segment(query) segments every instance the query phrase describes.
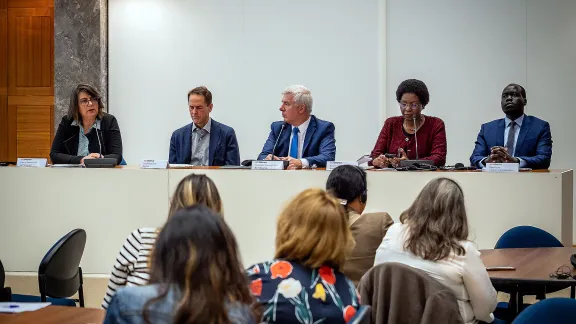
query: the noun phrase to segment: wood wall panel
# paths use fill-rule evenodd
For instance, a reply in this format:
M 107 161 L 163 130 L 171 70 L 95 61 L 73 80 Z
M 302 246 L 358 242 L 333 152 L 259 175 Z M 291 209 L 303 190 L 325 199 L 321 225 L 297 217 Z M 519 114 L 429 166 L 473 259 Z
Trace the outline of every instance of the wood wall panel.
M 0 9 L 6 9 L 7 7 L 8 0 L 0 0 Z
M 9 110 L 16 110 L 17 140 L 17 157 L 34 157 L 38 158 L 42 157 L 49 158 L 50 149 L 52 137 L 52 127 L 53 106 L 9 106 Z
M 7 3 L 7 7 L 12 8 L 28 8 L 49 7 L 54 7 L 54 0 L 4 0 L 0 0 L 0 4 L 3 1 Z
M 8 78 L 7 69 L 7 57 L 8 53 L 7 44 L 7 9 L 3 9 L 2 4 L 2 0 L 0 0 L 0 96 L 4 96 L 7 95 Z
M 54 56 L 54 47 L 53 8 L 8 8 L 8 95 L 13 96 L 22 95 L 51 96 L 54 92 L 53 80 Z
M 17 124 L 16 119 L 16 110 L 12 110 L 8 108 L 7 102 L 7 98 L 4 96 L 0 96 L 0 161 L 10 161 L 14 162 L 17 158 L 17 141 L 16 136 L 17 132 L 16 127 Z

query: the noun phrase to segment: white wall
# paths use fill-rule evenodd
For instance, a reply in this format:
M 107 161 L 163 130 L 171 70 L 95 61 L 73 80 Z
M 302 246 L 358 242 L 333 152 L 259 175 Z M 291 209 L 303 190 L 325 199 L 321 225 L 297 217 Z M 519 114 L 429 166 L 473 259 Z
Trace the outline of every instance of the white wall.
M 167 158 L 170 138 L 172 131 L 190 122 L 186 93 L 195 86 L 205 85 L 213 92 L 214 100 L 213 118 L 236 129 L 242 159 L 255 158 L 260 152 L 269 132 L 270 123 L 281 118 L 279 109 L 282 89 L 289 84 L 302 84 L 311 89 L 314 99 L 313 113 L 320 118 L 334 122 L 336 126 L 337 159 L 355 159 L 371 150 L 383 120 L 383 91 L 382 52 L 385 35 L 381 28 L 384 8 L 380 0 L 364 0 L 361 6 L 351 0 L 292 1 L 266 0 L 116 0 L 109 3 L 109 109 L 118 119 L 122 131 L 125 157 L 129 164 L 137 164 L 141 158 Z

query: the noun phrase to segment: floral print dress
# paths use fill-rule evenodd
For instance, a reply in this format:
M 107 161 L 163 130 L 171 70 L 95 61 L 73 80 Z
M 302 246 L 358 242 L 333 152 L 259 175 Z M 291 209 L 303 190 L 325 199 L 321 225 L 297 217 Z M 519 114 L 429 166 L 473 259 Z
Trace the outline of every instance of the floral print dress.
M 252 293 L 263 307 L 263 321 L 267 323 L 304 323 L 308 324 L 321 323 L 347 323 L 353 318 L 359 306 L 359 299 L 355 287 L 352 282 L 341 273 L 327 266 L 323 266 L 317 269 L 311 269 L 293 262 L 282 260 L 275 260 L 250 266 L 246 271 L 251 281 L 251 289 Z

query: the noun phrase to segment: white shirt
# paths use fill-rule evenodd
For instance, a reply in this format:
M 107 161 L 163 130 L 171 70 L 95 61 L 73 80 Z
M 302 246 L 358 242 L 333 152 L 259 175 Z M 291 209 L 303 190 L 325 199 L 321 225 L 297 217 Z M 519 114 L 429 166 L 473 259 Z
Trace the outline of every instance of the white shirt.
M 488 274 L 480 257 L 480 253 L 471 241 L 462 241 L 461 245 L 465 248 L 465 255 L 459 256 L 453 253 L 445 259 L 438 261 L 425 260 L 404 249 L 408 226 L 401 223 L 395 223 L 388 230 L 381 244 L 376 251 L 374 266 L 385 262 L 398 262 L 422 270 L 435 279 L 453 291 L 457 301 L 464 322 L 468 324 L 484 321 L 489 323 L 494 320 L 492 313 L 495 309 L 497 304 L 497 294 L 491 282 Z
M 291 145 L 293 136 L 293 132 L 294 128 L 298 128 L 299 129 L 298 138 L 298 151 L 297 158 L 301 160 L 303 168 L 304 167 L 308 167 L 309 163 L 307 159 L 303 159 L 302 157 L 303 151 L 304 141 L 307 129 L 310 123 L 311 117 L 311 115 L 306 121 L 297 127 L 296 127 L 292 125 L 290 138 L 289 145 L 289 151 L 288 156 L 290 156 Z

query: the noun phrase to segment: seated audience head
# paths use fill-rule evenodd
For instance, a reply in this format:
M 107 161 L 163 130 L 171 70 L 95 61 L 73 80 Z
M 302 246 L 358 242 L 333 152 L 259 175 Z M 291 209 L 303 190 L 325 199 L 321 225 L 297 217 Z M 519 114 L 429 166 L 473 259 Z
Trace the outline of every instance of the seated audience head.
M 213 106 L 212 101 L 212 94 L 205 86 L 201 86 L 193 89 L 188 92 L 188 100 L 189 112 L 194 124 L 198 127 L 202 128 L 208 123 Z
M 398 87 L 396 93 L 396 99 L 400 106 L 400 110 L 405 119 L 412 121 L 414 117 L 418 120 L 420 119 L 422 111 L 429 102 L 429 94 L 428 89 L 425 83 L 416 79 L 409 79 L 402 82 Z
M 222 218 L 212 210 L 205 206 L 198 204 L 188 208 L 178 210 L 167 222 L 159 233 L 151 257 L 150 268 L 150 284 L 160 284 L 158 297 L 149 300 L 144 307 L 144 318 L 148 318 L 147 311 L 150 306 L 166 297 L 170 288 L 177 287 L 183 296 L 174 312 L 174 323 L 230 323 L 225 306 L 231 304 L 253 305 L 253 299 L 248 288 L 248 280 L 245 274 L 234 235 Z M 254 318 L 261 318 L 254 307 Z
M 88 84 L 78 84 L 71 94 L 70 101 L 67 115 L 69 119 L 74 120 L 79 124 L 83 122 L 84 120 L 93 122 L 97 117 L 102 118 L 104 111 L 104 104 L 101 96 L 97 89 Z
M 360 167 L 349 165 L 341 165 L 332 170 L 328 178 L 326 185 L 326 190 L 340 200 L 340 203 L 360 214 L 364 211 L 367 200 L 367 183 L 366 172 Z
M 296 127 L 300 125 L 310 118 L 312 110 L 313 99 L 310 90 L 300 85 L 293 85 L 284 89 L 282 93 L 282 104 L 279 110 L 282 112 L 282 116 L 285 122 Z
M 421 191 L 413 203 L 400 217 L 400 221 L 408 226 L 409 230 L 405 245 L 405 249 L 424 259 L 434 261 L 441 260 L 449 256 L 451 252 L 462 256 L 465 252 L 460 242 L 468 239 L 469 232 L 463 192 L 460 186 L 453 180 L 446 178 L 438 178 L 429 182 Z
M 341 270 L 345 262 L 347 256 L 354 246 L 353 238 L 349 229 L 347 219 L 347 213 L 338 200 L 323 190 L 319 189 L 307 189 L 295 197 L 284 209 L 278 218 L 277 225 L 275 258 L 293 261 L 310 268 L 318 268 L 324 265 L 329 266 L 337 270 Z
M 190 207 L 194 205 L 199 204 L 206 206 L 219 215 L 223 216 L 223 211 L 222 202 L 218 190 L 212 180 L 208 176 L 201 174 L 190 174 L 181 180 L 174 193 L 172 198 L 169 213 L 170 218 L 174 213 L 180 209 Z
M 524 113 L 524 108 L 527 103 L 526 94 L 525 90 L 522 86 L 513 83 L 506 86 L 502 92 L 501 103 L 501 107 L 503 111 L 510 119 L 514 120 L 523 115 Z

